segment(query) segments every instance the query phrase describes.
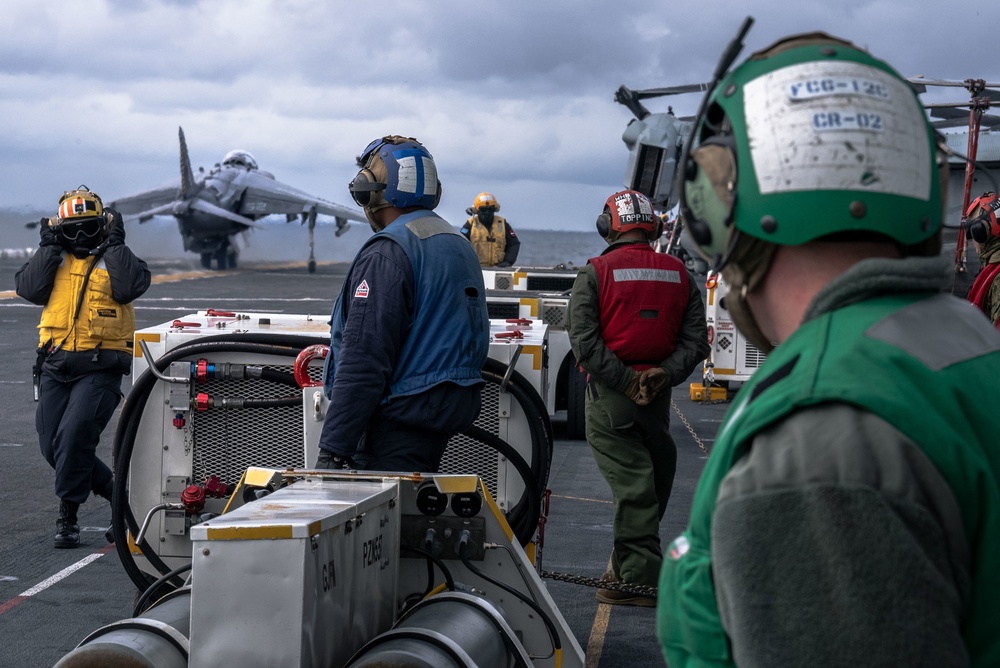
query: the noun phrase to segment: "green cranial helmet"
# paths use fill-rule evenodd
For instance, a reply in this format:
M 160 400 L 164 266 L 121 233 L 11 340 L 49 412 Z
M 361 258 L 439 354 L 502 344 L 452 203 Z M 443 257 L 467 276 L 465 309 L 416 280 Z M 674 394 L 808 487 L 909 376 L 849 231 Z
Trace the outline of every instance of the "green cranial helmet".
M 893 68 L 851 44 L 819 32 L 787 38 L 754 55 L 725 76 L 708 94 L 682 164 L 680 199 L 682 217 L 701 253 L 718 267 L 725 262 L 740 234 L 778 245 L 796 245 L 836 233 L 879 233 L 905 246 L 915 246 L 935 235 L 942 226 L 945 157 L 938 154 L 936 137 L 911 86 Z

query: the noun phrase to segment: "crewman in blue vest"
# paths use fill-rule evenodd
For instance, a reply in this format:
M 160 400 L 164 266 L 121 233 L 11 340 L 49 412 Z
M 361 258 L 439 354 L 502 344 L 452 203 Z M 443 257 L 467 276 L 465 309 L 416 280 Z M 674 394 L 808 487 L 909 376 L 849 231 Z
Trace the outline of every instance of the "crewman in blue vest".
M 388 135 L 370 143 L 359 159 L 360 170 L 349 186 L 353 199 L 363 208 L 375 234 L 361 248 L 347 274 L 332 314 L 330 350 L 324 370 L 324 386 L 330 401 L 319 444 L 318 468 L 354 468 L 385 471 L 436 472 L 449 439 L 473 424 L 481 408 L 482 371 L 489 347 L 489 322 L 482 271 L 471 245 L 446 221 L 433 212 L 442 193 L 432 155 L 416 139 Z
M 981 311 L 950 293 L 954 275 L 950 260 L 939 252 L 948 172 L 947 146 L 929 123 L 912 86 L 890 66 L 850 43 L 820 32 L 786 38 L 751 56 L 711 85 L 681 163 L 680 210 L 691 237 L 730 287 L 725 304 L 739 330 L 768 357 L 739 392 L 725 417 L 695 492 L 688 529 L 669 546 L 660 579 L 657 629 L 667 663 L 673 668 L 716 666 L 999 666 L 1000 651 L 1000 424 L 990 397 L 1000 375 L 1000 335 Z
M 60 501 L 54 548 L 75 548 L 81 544 L 77 513 L 80 505 L 93 493 L 111 501 L 113 471 L 95 454 L 102 434 L 121 398 L 121 379 L 131 369 L 135 315 L 131 303 L 148 289 L 152 277 L 146 264 L 125 245 L 125 228 L 120 214 L 104 207 L 101 198 L 85 186 L 63 193 L 56 216 L 39 221 L 40 243 L 37 251 L 15 276 L 17 294 L 30 302 L 44 307 L 38 327 L 40 336 L 34 375 L 37 401 L 36 422 L 42 454 L 55 471 L 55 492 Z

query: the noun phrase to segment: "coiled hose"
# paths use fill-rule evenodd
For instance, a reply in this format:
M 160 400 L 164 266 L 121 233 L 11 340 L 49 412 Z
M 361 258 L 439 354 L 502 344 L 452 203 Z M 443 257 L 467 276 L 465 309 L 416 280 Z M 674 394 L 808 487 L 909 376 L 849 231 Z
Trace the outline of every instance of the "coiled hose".
M 482 373 L 485 380 L 498 384 L 520 404 L 528 420 L 533 456 L 529 464 L 508 444 L 491 433 L 473 425 L 465 435 L 495 449 L 510 461 L 524 481 L 526 491 L 508 513 L 507 519 L 520 544 L 525 546 L 533 535 L 539 521 L 542 491 L 547 483 L 552 457 L 552 432 L 547 410 L 539 394 L 522 375 L 496 360 L 487 359 Z M 128 474 L 142 415 L 157 378 L 148 368 L 136 380 L 123 406 L 113 442 L 114 490 L 112 501 L 112 525 L 117 552 L 127 574 L 140 591 L 146 590 L 153 581 L 152 577 L 140 569 L 129 547 L 127 535 L 138 536 L 139 526 L 127 500 Z M 325 345 L 329 339 L 308 336 L 260 334 L 226 334 L 182 344 L 155 360 L 146 360 L 162 373 L 173 362 L 186 357 L 224 353 L 247 353 L 295 358 L 302 349 L 311 345 Z M 163 576 L 169 575 L 172 569 L 159 557 L 144 538 L 138 547 L 151 566 Z M 266 379 L 287 383 L 286 374 L 276 371 Z M 174 576 L 165 582 L 174 588 L 182 586 L 183 582 Z

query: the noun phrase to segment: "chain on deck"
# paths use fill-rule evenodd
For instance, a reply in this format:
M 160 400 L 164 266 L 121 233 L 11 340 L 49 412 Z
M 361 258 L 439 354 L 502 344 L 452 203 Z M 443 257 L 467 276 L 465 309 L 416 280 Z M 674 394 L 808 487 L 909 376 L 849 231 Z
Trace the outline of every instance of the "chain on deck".
M 544 578 L 586 586 L 611 590 L 647 597 L 657 598 L 657 588 L 643 585 L 638 585 L 576 575 L 542 570 L 539 575 Z M 675 401 L 671 400 L 671 405 L 681 422 L 690 434 L 697 445 L 706 455 L 710 454 L 710 450 L 701 439 L 687 418 L 681 411 Z M 698 402 L 702 404 L 710 404 L 727 403 L 726 400 Z
M 645 597 L 656 598 L 658 589 L 654 587 L 632 584 L 582 576 L 548 571 L 543 571 L 539 574 L 544 578 L 581 585 L 627 593 Z

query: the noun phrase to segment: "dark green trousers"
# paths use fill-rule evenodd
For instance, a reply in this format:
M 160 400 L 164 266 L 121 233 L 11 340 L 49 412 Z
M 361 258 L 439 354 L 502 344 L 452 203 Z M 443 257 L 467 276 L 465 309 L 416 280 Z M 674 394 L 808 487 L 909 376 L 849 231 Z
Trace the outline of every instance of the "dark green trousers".
M 611 488 L 614 500 L 612 569 L 616 578 L 628 583 L 657 587 L 662 560 L 662 553 L 659 536 L 659 525 L 667 507 L 675 474 L 677 457 L 676 446 L 669 433 L 670 391 L 665 391 L 649 405 L 640 407 L 623 394 L 592 379 L 587 389 L 586 406 L 586 433 L 598 467 Z

